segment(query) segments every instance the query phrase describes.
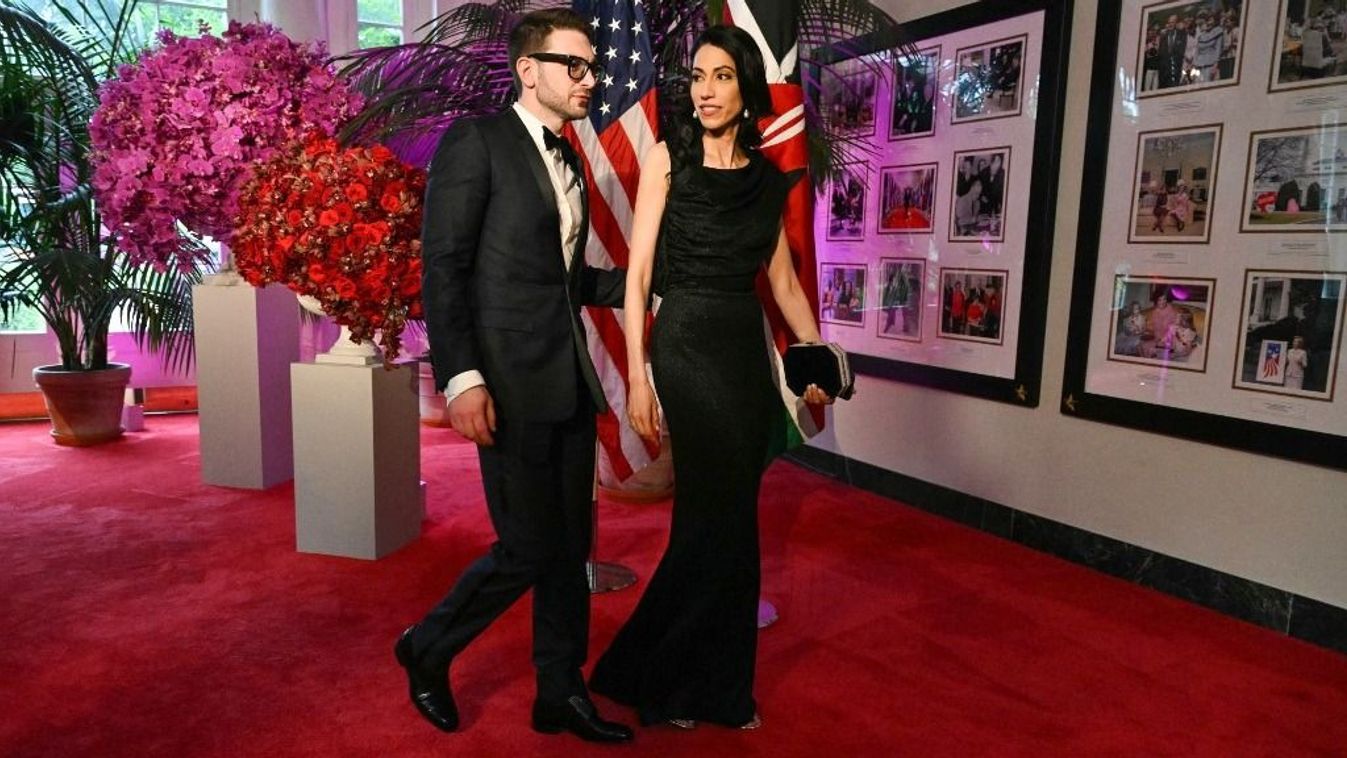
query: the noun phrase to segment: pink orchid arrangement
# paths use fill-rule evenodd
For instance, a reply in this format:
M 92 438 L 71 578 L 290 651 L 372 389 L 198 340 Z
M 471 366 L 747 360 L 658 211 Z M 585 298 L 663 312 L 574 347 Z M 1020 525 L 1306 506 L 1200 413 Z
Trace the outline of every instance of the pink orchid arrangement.
M 181 247 L 175 240 L 175 226 L 179 223 L 192 232 L 226 242 L 232 237 L 240 189 L 250 179 L 252 166 L 296 144 L 315 128 L 331 134 L 362 107 L 362 99 L 326 67 L 324 46 L 297 44 L 272 25 L 232 23 L 220 38 L 203 29 L 197 38 L 180 37 L 166 30 L 159 33 L 159 46 L 144 53 L 136 63 L 124 66 L 100 90 L 100 104 L 90 123 L 95 168 L 92 185 L 106 224 L 131 260 L 160 268 L 191 263 L 177 258 Z

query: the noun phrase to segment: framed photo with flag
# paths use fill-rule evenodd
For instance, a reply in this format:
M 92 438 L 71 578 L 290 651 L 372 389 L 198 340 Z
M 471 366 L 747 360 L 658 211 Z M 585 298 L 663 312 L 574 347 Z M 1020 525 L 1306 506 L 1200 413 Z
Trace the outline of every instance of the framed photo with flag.
M 1336 390 L 1337 379 L 1347 367 L 1342 350 L 1347 267 L 1347 132 L 1341 114 L 1347 103 L 1347 0 L 1099 0 L 1079 222 L 1060 411 L 1064 414 L 1347 471 L 1347 398 Z
M 816 86 L 805 93 L 827 108 L 837 101 L 844 79 L 860 68 L 876 72 L 873 110 L 890 118 L 877 135 L 858 128 L 872 165 L 870 199 L 875 235 L 847 244 L 826 243 L 820 293 L 827 295 L 831 279 L 852 268 L 873 272 L 867 284 L 874 324 L 839 318 L 834 301 L 820 302 L 823 337 L 847 349 L 855 372 L 1031 407 L 1038 404 L 1069 41 L 1071 3 L 1067 0 L 1005 0 L 971 4 L 903 24 L 905 41 L 863 38 L 813 56 L 820 69 L 804 76 Z M 815 212 L 816 239 L 834 228 L 826 208 Z M 948 312 L 958 300 L 962 314 L 954 321 Z
M 1237 389 L 1266 392 L 1333 403 L 1342 345 L 1344 314 L 1343 294 L 1347 283 L 1347 273 L 1333 272 L 1318 274 L 1281 270 L 1248 270 L 1246 277 L 1239 345 L 1232 386 Z

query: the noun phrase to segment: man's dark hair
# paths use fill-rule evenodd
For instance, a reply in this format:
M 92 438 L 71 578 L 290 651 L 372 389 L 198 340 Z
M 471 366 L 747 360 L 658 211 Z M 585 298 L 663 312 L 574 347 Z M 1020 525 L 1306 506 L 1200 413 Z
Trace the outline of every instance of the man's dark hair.
M 536 52 L 542 52 L 548 37 L 552 32 L 562 29 L 581 32 L 592 42 L 589 23 L 579 14 L 568 8 L 549 8 L 531 12 L 524 15 L 511 31 L 508 43 L 508 56 L 517 94 L 522 92 L 522 85 L 517 72 L 517 63 L 519 59 Z

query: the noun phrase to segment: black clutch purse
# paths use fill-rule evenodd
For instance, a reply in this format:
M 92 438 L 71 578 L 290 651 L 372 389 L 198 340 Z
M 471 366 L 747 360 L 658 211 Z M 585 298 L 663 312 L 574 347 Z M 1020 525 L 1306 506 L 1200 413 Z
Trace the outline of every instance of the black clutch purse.
M 798 343 L 788 346 L 784 356 L 784 368 L 787 385 L 795 395 L 802 396 L 809 384 L 814 384 L 832 397 L 845 400 L 851 397 L 854 387 L 854 380 L 845 351 L 835 343 Z

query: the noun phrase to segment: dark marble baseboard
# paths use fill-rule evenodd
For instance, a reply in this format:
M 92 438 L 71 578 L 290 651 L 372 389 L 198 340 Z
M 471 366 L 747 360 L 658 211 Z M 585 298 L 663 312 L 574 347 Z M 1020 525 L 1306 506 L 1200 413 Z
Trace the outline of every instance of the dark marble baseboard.
M 1009 540 L 1212 609 L 1316 645 L 1347 653 L 1347 610 L 1315 600 L 959 492 L 826 451 L 805 446 L 791 451 L 783 457 L 797 464 L 852 485 Z

